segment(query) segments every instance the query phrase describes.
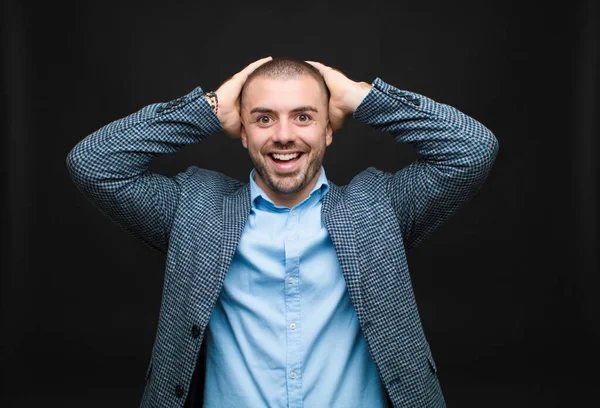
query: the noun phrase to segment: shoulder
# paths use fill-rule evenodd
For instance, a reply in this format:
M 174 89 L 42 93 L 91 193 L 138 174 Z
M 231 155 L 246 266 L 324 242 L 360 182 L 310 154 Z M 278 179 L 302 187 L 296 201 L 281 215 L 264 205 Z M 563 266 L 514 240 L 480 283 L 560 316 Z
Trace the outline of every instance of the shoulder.
M 372 201 L 376 197 L 381 198 L 386 194 L 389 178 L 391 174 L 377 169 L 373 167 L 369 167 L 353 177 L 349 184 L 346 187 L 346 195 L 358 198 L 363 197 Z
M 373 167 L 369 167 L 353 177 L 347 185 L 339 186 L 329 181 L 330 189 L 327 195 L 329 196 L 327 201 L 326 210 L 332 209 L 341 204 L 351 207 L 370 207 L 375 203 L 379 202 L 388 198 L 387 189 L 390 174 L 377 169 Z
M 200 168 L 196 166 L 191 166 L 186 171 L 179 174 L 175 177 L 176 182 L 179 183 L 182 194 L 188 193 L 203 194 L 209 194 L 213 196 L 220 196 L 232 194 L 247 184 L 217 171 Z

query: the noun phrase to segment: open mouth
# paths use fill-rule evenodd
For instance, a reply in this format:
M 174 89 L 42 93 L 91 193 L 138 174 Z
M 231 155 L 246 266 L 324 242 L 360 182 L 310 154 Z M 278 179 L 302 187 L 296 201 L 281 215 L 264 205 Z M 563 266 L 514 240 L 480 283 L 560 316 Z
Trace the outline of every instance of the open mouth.
M 301 155 L 301 154 L 297 152 L 295 153 L 283 154 L 279 154 L 275 153 L 271 154 L 272 158 L 277 161 L 281 161 L 284 162 L 296 159 L 297 158 Z
M 291 153 L 270 153 L 269 156 L 277 168 L 284 171 L 293 169 L 293 168 L 303 155 L 303 153 L 299 152 L 295 152 Z

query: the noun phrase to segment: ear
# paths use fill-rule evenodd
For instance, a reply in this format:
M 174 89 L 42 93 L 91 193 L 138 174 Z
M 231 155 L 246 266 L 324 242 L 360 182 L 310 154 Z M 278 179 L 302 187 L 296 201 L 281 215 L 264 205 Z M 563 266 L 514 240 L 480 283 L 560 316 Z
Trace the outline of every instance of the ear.
M 247 136 L 244 125 L 242 123 L 240 130 L 240 137 L 242 144 L 244 147 L 244 148 L 248 149 L 247 140 Z
M 326 129 L 326 145 L 328 148 L 332 142 L 333 129 L 332 128 L 331 123 L 328 119 L 328 123 Z

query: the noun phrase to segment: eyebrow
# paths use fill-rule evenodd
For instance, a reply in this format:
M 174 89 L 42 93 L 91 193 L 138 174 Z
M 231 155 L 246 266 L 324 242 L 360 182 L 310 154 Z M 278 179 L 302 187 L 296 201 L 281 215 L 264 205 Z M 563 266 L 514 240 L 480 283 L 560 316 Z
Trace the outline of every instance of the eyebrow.
M 307 106 L 303 106 L 292 109 L 291 112 L 311 111 L 317 113 L 318 113 L 318 109 L 312 106 L 306 105 Z M 256 107 L 256 108 L 251 109 L 250 114 L 257 113 L 273 113 L 275 112 L 271 109 L 263 107 Z

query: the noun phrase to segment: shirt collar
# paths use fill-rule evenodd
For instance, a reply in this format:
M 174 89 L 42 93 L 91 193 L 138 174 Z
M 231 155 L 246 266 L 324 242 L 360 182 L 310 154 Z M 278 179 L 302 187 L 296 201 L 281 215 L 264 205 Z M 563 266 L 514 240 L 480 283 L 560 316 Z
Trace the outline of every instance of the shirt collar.
M 286 208 L 288 207 L 277 206 L 258 185 L 255 180 L 256 173 L 255 168 L 251 170 L 249 178 L 251 198 L 251 203 L 253 208 L 256 208 L 259 202 L 263 200 L 269 203 L 276 208 Z M 320 173 L 315 185 L 309 194 L 309 196 L 296 206 L 301 205 L 307 201 L 315 199 L 315 202 L 320 201 L 330 188 L 325 173 L 323 166 L 321 166 Z

